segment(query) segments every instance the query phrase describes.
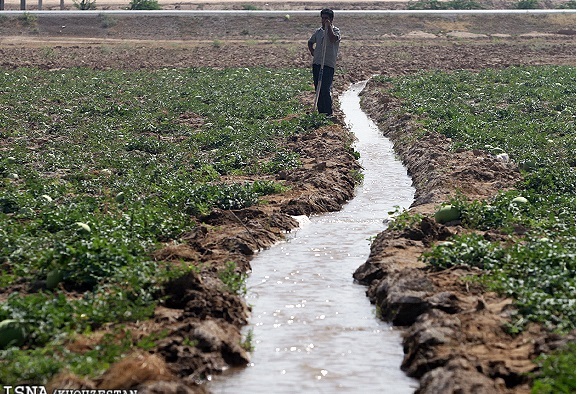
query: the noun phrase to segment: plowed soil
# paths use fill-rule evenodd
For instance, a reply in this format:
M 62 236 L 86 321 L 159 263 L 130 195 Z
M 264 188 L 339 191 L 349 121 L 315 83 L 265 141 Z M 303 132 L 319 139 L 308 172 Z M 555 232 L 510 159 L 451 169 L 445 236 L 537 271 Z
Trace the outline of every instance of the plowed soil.
M 133 338 L 165 329 L 170 333 L 152 352 L 131 354 L 111 367 L 101 378 L 91 380 L 62 372 L 50 384 L 60 388 L 138 388 L 140 392 L 205 392 L 204 379 L 228 366 L 246 364 L 251 356 L 240 345 L 240 328 L 247 323 L 249 311 L 241 297 L 224 292 L 214 272 L 227 261 L 237 261 L 240 271 L 248 271 L 254 251 L 270 246 L 298 223 L 289 216 L 337 210 L 354 195 L 354 183 L 349 170 L 359 168 L 352 154 L 344 148 L 351 138 L 337 111 L 337 123 L 319 130 L 314 135 L 287 141 L 287 145 L 302 155 L 304 167 L 278 176 L 291 184 L 291 194 L 272 197 L 267 205 L 238 211 L 217 211 L 198 219 L 198 226 L 179 247 L 169 246 L 155 253 L 158 260 L 204 262 L 202 273 L 181 278 L 166 286 L 166 303 L 158 308 L 153 319 L 132 326 Z M 374 243 L 369 261 L 355 272 L 355 278 L 368 284 L 368 296 L 385 311 L 384 316 L 398 325 L 406 326 L 404 370 L 421 380 L 422 393 L 457 392 L 517 393 L 528 392 L 530 383 L 525 373 L 535 368 L 530 361 L 541 352 L 550 350 L 568 338 L 557 338 L 534 326 L 513 340 L 501 328 L 511 301 L 465 285 L 461 277 L 479 273 L 461 268 L 435 274 L 428 273 L 417 258 L 433 242 L 463 230 L 459 226 L 445 227 L 426 219 L 419 227 L 396 233 L 382 233 Z M 132 16 L 124 15 L 0 17 L 0 67 L 8 69 L 26 66 L 54 69 L 83 66 L 99 69 L 186 67 L 310 67 L 310 59 L 305 42 L 319 23 L 319 17 L 287 14 L 282 16 Z M 343 34 L 334 87 L 335 97 L 352 83 L 376 74 L 399 75 L 434 69 L 443 70 L 497 68 L 519 65 L 575 65 L 575 14 L 536 15 L 360 15 L 340 17 L 337 10 L 334 22 Z M 448 142 L 438 135 L 408 144 L 400 143 L 401 136 L 411 132 L 410 118 L 390 118 L 386 112 L 393 105 L 383 87 L 370 82 L 362 104 L 394 143 L 418 189 L 413 209 L 431 215 L 434 206 L 458 189 L 472 198 L 486 198 L 514 184 L 521 177 L 514 165 L 501 163 L 481 152 L 449 153 Z M 69 344 L 75 351 L 92 348 L 99 338 L 97 333 Z M 338 3 L 336 9 L 382 8 L 384 3 Z M 294 9 L 321 9 L 318 3 L 291 3 Z M 218 3 L 217 7 L 238 9 L 238 2 Z M 208 2 L 199 3 L 205 10 L 216 5 Z M 414 304 L 400 302 L 410 296 Z M 428 313 L 413 313 L 416 308 Z

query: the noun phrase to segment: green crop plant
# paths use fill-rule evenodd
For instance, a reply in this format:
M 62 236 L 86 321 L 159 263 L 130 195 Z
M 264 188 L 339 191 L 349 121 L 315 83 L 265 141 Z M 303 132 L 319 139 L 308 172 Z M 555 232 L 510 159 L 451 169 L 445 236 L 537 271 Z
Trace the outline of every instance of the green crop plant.
M 223 283 L 228 291 L 232 293 L 241 295 L 245 295 L 247 291 L 246 284 L 246 280 L 247 274 L 238 272 L 238 270 L 235 263 L 231 261 L 228 261 L 225 266 L 219 273 L 219 278 Z
M 241 341 L 240 346 L 245 350 L 249 352 L 253 352 L 254 350 L 254 333 L 252 329 L 250 329 L 246 334 L 245 338 Z
M 387 228 L 393 230 L 402 230 L 406 228 L 410 228 L 420 223 L 425 216 L 419 213 L 414 213 L 408 210 L 403 209 L 399 206 L 395 206 L 395 210 L 387 213 L 394 218 Z
M 574 123 L 575 101 L 570 99 L 575 96 L 575 73 L 573 67 L 513 67 L 503 70 L 483 70 L 477 73 L 458 71 L 451 73 L 436 72 L 398 79 L 393 86 L 392 94 L 406 101 L 405 110 L 417 117 L 424 130 L 436 130 L 454 140 L 454 148 L 476 149 L 487 150 L 489 146 L 501 149 L 514 161 L 520 163 L 527 161 L 534 163 L 534 168 L 565 168 L 575 163 L 574 139 L 575 135 Z
M 364 174 L 362 171 L 358 170 L 351 170 L 350 173 L 351 178 L 352 178 L 356 185 L 361 185 L 364 179 Z
M 93 377 L 131 346 L 151 348 L 154 338 L 138 344 L 109 343 L 111 354 L 92 352 L 86 356 L 65 350 L 64 344 L 69 338 L 97 330 L 110 323 L 114 325 L 151 318 L 165 282 L 187 271 L 150 256 L 164 242 L 176 242 L 196 225 L 195 215 L 207 214 L 213 209 L 238 209 L 261 203 L 261 197 L 286 190 L 282 184 L 258 178 L 300 166 L 300 156 L 285 149 L 287 139 L 310 131 L 327 120 L 307 113 L 297 98 L 302 91 L 311 91 L 307 70 L 227 69 L 167 69 L 155 71 L 92 70 L 83 68 L 52 71 L 22 68 L 0 72 L 0 141 L 6 148 L 0 156 L 0 279 L 4 291 L 0 308 L 0 320 L 15 319 L 27 329 L 24 346 L 3 350 L 0 359 L 0 382 L 43 382 L 64 367 Z M 225 280 L 233 291 L 243 292 L 244 277 L 225 270 Z M 226 175 L 251 175 L 251 182 L 223 182 Z M 30 283 L 33 293 L 11 291 L 20 283 Z
M 574 375 L 576 360 L 576 350 L 575 341 L 568 344 L 565 348 L 557 351 L 552 354 L 544 355 L 540 356 L 537 362 L 540 368 L 539 372 L 535 376 L 535 382 L 531 392 L 533 394 L 559 394 L 561 393 L 568 394 L 576 392 L 576 382 Z
M 423 254 L 423 260 L 439 270 L 462 264 L 481 268 L 484 274 L 480 281 L 488 288 L 513 298 L 518 311 L 505 328 L 512 334 L 522 331 L 530 320 L 539 323 L 550 330 L 564 333 L 575 329 L 575 217 L 575 133 L 576 91 L 575 68 L 568 66 L 540 66 L 536 67 L 512 67 L 501 70 L 486 69 L 481 71 L 429 72 L 400 78 L 377 77 L 390 85 L 389 92 L 402 103 L 399 112 L 411 114 L 421 135 L 435 130 L 452 139 L 453 149 L 478 149 L 494 155 L 505 151 L 514 163 L 518 164 L 524 178 L 512 190 L 504 191 L 486 201 L 468 201 L 459 194 L 447 202 L 460 210 L 462 225 L 473 230 L 493 230 L 505 236 L 503 242 L 489 241 L 474 233 L 456 236 L 433 247 L 431 251 Z M 574 348 L 552 356 L 556 361 L 543 364 L 552 368 L 536 381 L 534 392 L 574 392 L 566 382 L 575 382 Z
M 103 372 L 120 357 L 138 349 L 146 350 L 151 348 L 160 340 L 166 336 L 166 331 L 151 334 L 137 339 L 133 338 L 130 332 L 121 326 L 112 331 L 104 334 L 99 340 L 94 342 L 93 348 L 82 353 L 73 352 L 66 348 L 63 344 L 53 341 L 42 347 L 23 350 L 14 347 L 1 352 L 4 367 L 0 370 L 0 381 L 39 382 L 44 382 L 64 368 L 74 373 L 85 376 L 94 377 Z
M 448 203 L 460 210 L 462 224 L 473 229 L 487 230 L 494 229 L 510 235 L 514 247 L 489 243 L 472 234 L 456 239 L 449 246 L 440 245 L 424 258 L 439 269 L 458 264 L 474 265 L 487 271 L 486 285 L 516 297 L 523 321 L 536 320 L 554 329 L 567 330 L 575 326 L 575 228 L 575 73 L 573 67 L 515 67 L 504 70 L 484 70 L 477 73 L 461 71 L 450 73 L 433 72 L 420 74 L 415 77 L 387 78 L 393 95 L 403 100 L 404 104 L 400 111 L 412 113 L 423 131 L 434 129 L 452 138 L 454 148 L 480 149 L 492 154 L 505 151 L 516 162 L 531 161 L 534 166 L 523 171 L 523 179 L 514 190 L 504 191 L 488 201 L 467 201 L 459 194 Z M 520 231 L 525 234 L 523 242 L 515 241 L 515 235 Z M 550 283 L 544 289 L 536 284 Z M 517 200 L 528 201 L 520 205 Z

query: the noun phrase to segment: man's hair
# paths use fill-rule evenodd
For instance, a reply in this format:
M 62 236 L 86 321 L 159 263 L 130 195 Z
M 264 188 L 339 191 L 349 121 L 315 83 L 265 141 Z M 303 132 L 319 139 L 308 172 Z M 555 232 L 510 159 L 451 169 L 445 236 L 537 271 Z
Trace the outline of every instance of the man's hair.
M 331 21 L 334 17 L 334 13 L 332 9 L 326 8 L 324 9 L 322 9 L 320 13 L 321 17 L 324 15 L 327 15 Z

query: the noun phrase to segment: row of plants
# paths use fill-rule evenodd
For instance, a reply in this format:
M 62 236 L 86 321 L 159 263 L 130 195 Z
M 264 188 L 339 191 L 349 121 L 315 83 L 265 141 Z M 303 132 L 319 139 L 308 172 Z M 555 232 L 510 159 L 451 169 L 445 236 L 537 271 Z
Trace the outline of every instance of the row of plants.
M 489 201 L 468 201 L 460 194 L 448 202 L 459 214 L 462 225 L 470 229 L 495 231 L 507 237 L 505 242 L 490 241 L 473 232 L 457 236 L 436 246 L 422 256 L 425 261 L 439 270 L 459 265 L 479 267 L 486 273 L 481 280 L 484 285 L 516 300 L 517 311 L 507 329 L 513 334 L 521 332 L 529 321 L 538 322 L 551 330 L 566 333 L 575 329 L 576 309 L 575 296 L 575 126 L 575 67 L 545 66 L 540 67 L 513 67 L 502 70 L 487 69 L 476 73 L 464 71 L 449 73 L 431 72 L 409 77 L 393 78 L 379 77 L 390 85 L 390 92 L 402 101 L 402 113 L 412 113 L 422 134 L 435 130 L 452 139 L 454 149 L 479 149 L 512 161 L 520 167 L 523 179 L 513 190 L 503 191 Z M 535 392 L 575 392 L 575 352 L 573 348 L 546 358 L 543 377 L 535 385 Z M 544 387 L 568 387 L 566 391 L 542 391 Z M 401 219 L 407 223 L 418 218 L 410 219 L 405 212 Z
M 62 345 L 76 334 L 89 333 L 108 323 L 118 324 L 150 318 L 164 283 L 197 266 L 176 267 L 151 259 L 151 253 L 165 243 L 176 242 L 195 226 L 195 218 L 216 209 L 239 209 L 263 202 L 264 196 L 284 191 L 284 186 L 271 180 L 274 173 L 301 165 L 299 156 L 283 147 L 292 135 L 307 133 L 328 122 L 325 117 L 307 113 L 297 97 L 300 92 L 310 90 L 307 70 L 227 69 L 167 69 L 155 71 L 99 71 L 82 68 L 52 71 L 24 68 L 0 72 L 0 220 L 0 282 L 2 290 L 0 306 L 0 328 L 5 335 L 0 343 L 0 383 L 43 382 L 64 366 L 81 375 L 96 375 L 129 346 L 148 346 L 154 337 L 145 344 L 122 342 L 111 345 L 109 336 L 99 346 L 110 351 L 73 354 Z M 226 289 L 239 293 L 243 284 L 226 268 L 220 276 Z M 243 182 L 224 181 L 238 175 Z

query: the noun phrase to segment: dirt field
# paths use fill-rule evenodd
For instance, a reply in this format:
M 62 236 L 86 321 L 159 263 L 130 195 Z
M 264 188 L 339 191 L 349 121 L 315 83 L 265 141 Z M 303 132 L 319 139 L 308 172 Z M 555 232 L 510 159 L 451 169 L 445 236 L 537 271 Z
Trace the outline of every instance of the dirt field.
M 0 67 L 8 69 L 26 66 L 54 69 L 80 66 L 98 68 L 228 67 L 233 66 L 308 67 L 311 59 L 305 44 L 320 18 L 286 14 L 290 17 L 239 16 L 191 17 L 156 16 L 148 17 L 96 15 L 91 17 L 52 16 L 0 18 Z M 427 222 L 419 231 L 378 237 L 368 261 L 354 275 L 369 286 L 368 294 L 376 303 L 384 300 L 377 285 L 386 279 L 398 285 L 395 291 L 405 294 L 418 286 L 428 289 L 421 300 L 437 307 L 429 319 L 412 319 L 406 330 L 404 370 L 421 380 L 421 393 L 452 392 L 461 386 L 463 392 L 512 393 L 529 392 L 525 373 L 533 368 L 530 360 L 541 351 L 548 351 L 565 339 L 549 336 L 536 326 L 514 340 L 500 330 L 508 300 L 463 286 L 460 277 L 476 273 L 458 269 L 435 276 L 419 270 L 418 257 L 429 243 L 458 230 Z M 391 16 L 356 16 L 341 18 L 336 12 L 335 23 L 344 34 L 335 80 L 335 93 L 342 91 L 352 82 L 366 79 L 375 74 L 399 75 L 434 69 L 447 70 L 549 64 L 575 65 L 575 15 Z M 134 354 L 118 362 L 102 378 L 93 381 L 69 375 L 60 375 L 51 383 L 60 388 L 139 388 L 141 392 L 203 392 L 202 378 L 228 365 L 244 365 L 250 357 L 239 345 L 239 329 L 247 322 L 248 310 L 242 299 L 221 294 L 210 271 L 183 278 L 167 287 L 168 302 L 157 310 L 154 320 L 133 326 L 135 336 L 167 327 L 171 333 L 151 354 Z M 282 236 L 282 232 L 297 225 L 288 215 L 336 210 L 355 193 L 347 171 L 357 165 L 349 151 L 343 151 L 343 142 L 350 137 L 341 123 L 322 130 L 310 140 L 295 139 L 292 148 L 302 151 L 304 167 L 284 176 L 296 192 L 273 199 L 267 207 L 251 208 L 236 213 L 216 212 L 202 219 L 196 231 L 188 236 L 186 246 L 161 250 L 156 257 L 163 260 L 178 259 L 208 262 L 216 266 L 234 257 L 242 269 L 249 269 L 252 250 L 268 246 Z M 411 146 L 395 146 L 418 187 L 414 209 L 426 213 L 458 187 L 472 197 L 488 197 L 513 184 L 520 176 L 517 169 L 473 152 L 448 154 L 446 141 L 438 136 Z M 370 82 L 363 106 L 386 129 L 411 132 L 405 119 L 385 119 L 386 102 L 379 87 Z M 183 338 L 196 338 L 203 344 L 202 349 L 185 346 Z M 69 344 L 71 348 L 91 347 L 94 340 L 86 337 L 85 342 Z M 294 9 L 321 8 L 313 2 L 296 4 Z M 435 155 L 438 172 L 431 172 L 426 164 Z M 340 9 L 359 7 L 359 3 L 338 3 Z M 213 232 L 215 224 L 227 228 L 226 232 Z M 393 132 L 387 132 L 394 142 L 400 137 Z M 127 368 L 136 371 L 129 377 L 124 372 Z
M 292 1 L 270 0 L 190 0 L 186 1 L 158 0 L 159 7 L 164 10 L 274 10 L 319 10 L 328 6 L 335 10 L 406 9 L 408 3 L 413 0 L 372 0 L 364 1 L 336 0 L 326 3 L 315 0 L 298 0 Z M 78 0 L 25 0 L 25 10 L 57 10 L 61 9 L 70 10 L 76 9 L 75 4 L 82 2 Z M 94 10 L 120 9 L 128 8 L 131 0 L 94 0 Z M 492 1 L 479 1 L 487 9 L 509 9 L 515 7 L 516 0 L 496 0 Z M 563 0 L 547 0 L 539 3 L 539 7 L 543 9 L 553 9 L 566 2 Z M 21 10 L 21 0 L 4 0 L 5 10 Z

